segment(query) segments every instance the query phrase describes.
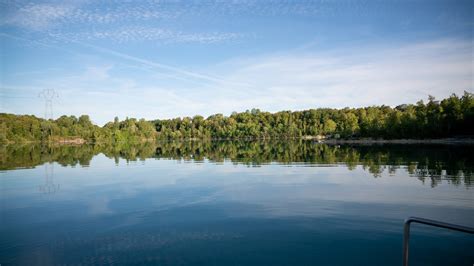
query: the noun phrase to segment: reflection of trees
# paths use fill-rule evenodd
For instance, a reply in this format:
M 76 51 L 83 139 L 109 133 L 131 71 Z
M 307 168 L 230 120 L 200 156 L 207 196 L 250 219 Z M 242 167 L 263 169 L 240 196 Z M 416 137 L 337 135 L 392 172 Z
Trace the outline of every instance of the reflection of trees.
M 121 157 L 127 161 L 144 160 L 148 158 L 166 158 L 180 160 L 202 161 L 206 159 L 212 162 L 221 162 L 229 160 L 236 164 L 242 164 L 250 166 L 259 166 L 263 164 L 274 162 L 285 164 L 299 163 L 312 164 L 342 164 L 353 170 L 358 164 L 378 178 L 385 171 L 392 175 L 400 168 L 406 169 L 409 174 L 415 176 L 424 183 L 429 182 L 433 187 L 437 185 L 443 180 L 448 180 L 449 184 L 458 185 L 463 183 L 467 186 L 472 185 L 473 177 L 474 158 L 472 149 L 465 146 L 437 145 L 361 145 L 357 146 L 343 145 L 326 145 L 303 140 L 293 141 L 203 141 L 140 143 L 136 144 L 125 143 L 86 145 L 79 146 L 65 145 L 39 146 L 32 145 L 16 146 L 5 146 L 0 148 L 0 169 L 12 169 L 20 167 L 32 167 L 48 162 L 56 162 L 64 166 L 73 166 L 77 165 L 86 166 L 95 155 L 102 153 L 117 162 Z
M 20 167 L 25 168 L 33 167 L 47 162 L 51 163 L 56 162 L 63 166 L 73 166 L 80 165 L 84 166 L 88 165 L 92 157 L 101 151 L 96 148 L 98 147 L 85 145 L 81 146 L 59 145 L 23 145 L 19 146 L 13 145 L 10 145 L 0 148 L 0 169 L 4 170 L 8 169 L 12 169 Z
M 109 158 L 113 158 L 117 164 L 120 158 L 126 159 L 128 163 L 128 161 L 144 160 L 147 158 L 154 157 L 157 145 L 154 143 L 148 142 L 133 144 L 123 142 L 121 143 L 117 143 L 113 145 L 103 144 L 95 146 L 98 150 Z

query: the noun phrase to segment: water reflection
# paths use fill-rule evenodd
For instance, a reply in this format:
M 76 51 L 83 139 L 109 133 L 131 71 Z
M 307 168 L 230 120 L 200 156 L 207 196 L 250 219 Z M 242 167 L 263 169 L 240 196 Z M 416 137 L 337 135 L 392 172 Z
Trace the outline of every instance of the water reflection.
M 329 146 L 308 141 L 260 142 L 193 142 L 145 143 L 137 145 L 27 146 L 7 146 L 0 149 L 1 182 L 0 263 L 7 265 L 92 265 L 99 264 L 186 265 L 401 265 L 403 219 L 412 215 L 470 226 L 474 220 L 472 181 L 473 158 L 471 149 L 461 146 L 402 145 L 366 146 Z M 465 265 L 472 262 L 473 238 L 452 232 L 414 226 L 411 262 L 418 265 Z M 54 193 L 44 198 L 43 191 Z
M 44 175 L 44 183 L 40 185 L 39 184 L 39 189 L 42 193 L 47 194 L 53 194 L 57 192 L 59 190 L 60 186 L 59 184 L 55 184 L 54 181 L 54 164 L 47 163 L 43 165 L 45 170 Z
M 359 164 L 375 177 L 381 177 L 384 171 L 394 175 L 398 169 L 402 168 L 422 182 L 435 187 L 443 180 L 447 180 L 450 184 L 457 185 L 463 184 L 467 187 L 472 186 L 474 178 L 474 150 L 471 146 L 441 145 L 331 145 L 315 143 L 311 141 L 296 140 L 294 141 L 210 141 L 164 142 L 133 144 L 122 143 L 111 145 L 100 144 L 75 146 L 71 145 L 58 145 L 42 146 L 38 145 L 8 146 L 0 148 L 0 170 L 34 167 L 42 164 L 56 162 L 63 166 L 79 166 L 87 167 L 93 157 L 101 153 L 114 160 L 117 165 L 121 158 L 128 162 L 153 158 L 162 158 L 198 162 L 209 160 L 210 162 L 221 163 L 227 160 L 235 164 L 243 164 L 249 166 L 260 166 L 265 164 L 274 163 L 293 165 L 314 166 L 341 164 L 352 170 Z

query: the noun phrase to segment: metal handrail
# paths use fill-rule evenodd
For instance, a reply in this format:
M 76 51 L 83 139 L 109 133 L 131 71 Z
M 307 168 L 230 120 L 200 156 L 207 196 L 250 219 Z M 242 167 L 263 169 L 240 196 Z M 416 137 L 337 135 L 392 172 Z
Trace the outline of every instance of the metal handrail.
M 434 220 L 416 217 L 410 217 L 404 221 L 404 227 L 403 260 L 403 266 L 408 266 L 409 245 L 410 229 L 410 225 L 413 221 L 413 223 L 417 223 L 448 229 L 467 233 L 474 234 L 474 228 L 453 224 L 443 222 Z

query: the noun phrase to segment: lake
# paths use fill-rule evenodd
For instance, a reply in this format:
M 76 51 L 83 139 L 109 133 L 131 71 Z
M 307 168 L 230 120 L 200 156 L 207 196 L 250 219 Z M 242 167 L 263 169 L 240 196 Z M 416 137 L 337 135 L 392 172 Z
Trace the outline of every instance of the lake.
M 0 233 L 0 265 L 88 265 L 92 264 L 227 265 L 402 265 L 403 220 L 411 215 L 474 227 L 474 146 L 450 145 L 327 145 L 301 140 L 297 141 L 244 141 L 147 143 L 132 145 L 41 146 L 37 145 L 0 147 L 1 220 Z M 410 244 L 410 265 L 472 265 L 474 261 L 474 240 L 472 235 L 413 223 Z

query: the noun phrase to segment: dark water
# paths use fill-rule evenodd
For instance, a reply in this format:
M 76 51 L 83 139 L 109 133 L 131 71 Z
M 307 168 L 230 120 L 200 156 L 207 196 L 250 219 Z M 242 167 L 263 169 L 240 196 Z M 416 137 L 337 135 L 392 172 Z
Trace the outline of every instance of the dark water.
M 0 148 L 1 221 L 0 232 L 0 265 L 90 265 L 95 264 L 220 265 L 401 265 L 403 221 L 407 216 L 417 216 L 470 226 L 474 226 L 474 150 L 472 146 L 387 145 L 383 146 L 329 146 L 306 141 L 280 142 L 198 142 L 103 146 L 9 146 Z M 411 265 L 472 265 L 474 261 L 474 236 L 415 224 L 412 228 L 410 255 Z

